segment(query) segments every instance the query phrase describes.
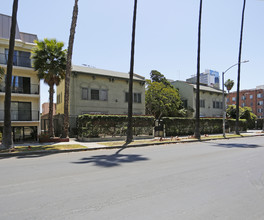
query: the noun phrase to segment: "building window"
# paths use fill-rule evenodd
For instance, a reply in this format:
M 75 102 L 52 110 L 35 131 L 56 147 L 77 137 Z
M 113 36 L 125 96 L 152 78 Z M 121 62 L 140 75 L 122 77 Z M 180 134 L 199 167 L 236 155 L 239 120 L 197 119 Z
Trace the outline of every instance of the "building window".
M 253 95 L 250 95 L 250 99 L 253 99 Z
M 229 103 L 229 98 L 227 98 L 227 102 Z
M 260 92 L 258 95 L 257 93 L 257 98 L 262 98 L 262 94 Z
M 141 93 L 133 93 L 133 102 L 136 103 L 141 103 Z M 128 102 L 129 94 L 127 91 L 125 94 L 125 102 Z
M 188 106 L 188 100 L 182 100 L 183 106 L 185 108 L 189 107 Z
M 99 90 L 95 89 L 91 89 L 91 100 L 99 100 Z
M 236 101 L 236 97 L 232 97 L 232 101 Z
M 88 88 L 82 88 L 82 100 L 88 100 Z
M 101 90 L 100 93 L 101 91 L 101 96 L 100 100 L 105 101 L 109 100 L 108 99 L 108 91 L 106 90 Z
M 261 108 L 259 108 L 257 109 L 258 113 L 264 112 L 263 111 L 263 109 Z
M 263 101 L 258 101 L 258 105 L 263 105 Z
M 200 100 L 200 108 L 205 108 L 205 100 Z
M 245 103 L 242 103 L 242 107 L 245 107 Z
M 222 102 L 217 101 L 213 101 L 213 108 L 219 109 L 223 109 L 221 108 L 223 107 Z
M 242 100 L 246 100 L 246 96 L 244 95 L 240 98 L 242 98 Z
M 250 106 L 253 106 L 253 102 L 252 103 L 251 101 Z

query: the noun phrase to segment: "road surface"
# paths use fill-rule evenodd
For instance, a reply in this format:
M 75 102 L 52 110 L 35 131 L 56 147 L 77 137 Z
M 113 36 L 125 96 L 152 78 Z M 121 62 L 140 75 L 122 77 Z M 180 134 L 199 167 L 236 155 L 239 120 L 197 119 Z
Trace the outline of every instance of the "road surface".
M 11 158 L 0 158 L 0 219 L 6 220 L 11 219 L 39 219 L 56 220 L 61 219 L 132 220 L 140 219 L 145 220 L 162 219 L 166 220 L 185 219 L 222 219 L 243 220 L 264 219 L 264 137 L 249 137 L 236 139 L 191 143 L 125 149 L 120 151 L 116 150 L 102 150 L 85 152 L 45 155 L 36 155 Z

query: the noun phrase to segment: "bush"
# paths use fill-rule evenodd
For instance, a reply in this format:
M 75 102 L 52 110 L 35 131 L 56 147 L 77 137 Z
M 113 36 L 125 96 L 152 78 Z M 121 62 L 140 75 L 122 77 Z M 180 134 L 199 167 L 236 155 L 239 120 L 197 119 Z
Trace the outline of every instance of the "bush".
M 195 126 L 195 119 L 191 118 L 184 118 L 166 117 L 162 118 L 162 119 L 165 126 L 166 136 L 170 136 L 191 135 L 194 134 Z M 223 120 L 220 118 L 201 118 L 200 121 L 200 130 L 201 134 L 213 134 L 222 133 L 223 131 Z M 240 119 L 239 125 L 241 132 L 243 129 L 243 131 L 247 130 L 247 123 L 245 119 Z M 231 131 L 235 131 L 235 120 L 233 119 L 229 119 L 226 124 L 230 126 Z
M 81 115 L 77 118 L 77 130 L 78 136 L 87 137 L 111 136 L 122 136 L 126 135 L 127 127 L 127 115 L 96 115 L 87 114 Z M 133 123 L 134 135 L 147 135 L 152 134 L 153 130 L 154 122 L 154 116 L 133 116 Z

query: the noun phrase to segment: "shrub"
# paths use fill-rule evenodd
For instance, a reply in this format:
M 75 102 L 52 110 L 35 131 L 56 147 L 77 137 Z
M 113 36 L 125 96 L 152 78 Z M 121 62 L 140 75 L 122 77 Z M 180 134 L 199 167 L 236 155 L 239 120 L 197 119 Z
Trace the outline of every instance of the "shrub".
M 112 136 L 122 136 L 126 135 L 127 125 L 127 115 L 96 115 L 86 114 L 84 115 L 80 115 L 77 119 L 77 130 L 78 136 L 87 137 L 92 137 L 107 136 L 105 135 Z M 153 129 L 154 123 L 154 116 L 133 116 L 133 127 L 135 135 L 147 135 L 151 134 Z

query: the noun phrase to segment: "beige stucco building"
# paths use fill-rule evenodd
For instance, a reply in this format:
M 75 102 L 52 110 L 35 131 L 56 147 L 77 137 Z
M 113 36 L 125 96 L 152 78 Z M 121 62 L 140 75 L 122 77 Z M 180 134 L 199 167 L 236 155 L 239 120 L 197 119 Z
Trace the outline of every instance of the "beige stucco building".
M 33 41 L 37 39 L 36 35 L 20 32 L 17 25 L 16 30 L 15 48 L 13 62 L 11 105 L 11 115 L 13 138 L 15 142 L 24 141 L 32 141 L 37 140 L 37 135 L 40 131 L 40 120 L 39 113 L 40 105 L 39 82 L 36 73 L 32 67 L 30 58 L 32 49 L 35 45 Z M 9 43 L 9 38 L 11 22 L 11 18 L 12 17 L 0 14 L 0 64 L 6 72 Z M 5 76 L 3 80 L 0 84 L 0 132 L 3 133 L 4 115 L 5 84 Z
M 200 117 L 222 117 L 223 112 L 222 107 L 223 109 L 222 100 L 222 90 L 207 86 L 204 85 L 200 85 Z M 194 84 L 182 81 L 175 81 L 171 84 L 177 89 L 178 89 L 185 108 L 188 108 L 194 110 L 193 114 L 193 118 L 195 116 L 196 102 L 196 84 Z
M 100 114 L 127 114 L 128 102 L 129 74 L 125 73 L 100 69 L 73 65 L 72 69 L 70 85 L 69 112 L 70 117 L 75 123 L 75 118 L 79 115 L 87 113 Z M 141 115 L 145 114 L 145 78 L 141 76 L 134 74 L 133 93 L 133 114 Z M 57 88 L 57 103 L 56 114 L 64 114 L 64 99 L 65 83 L 63 80 Z

